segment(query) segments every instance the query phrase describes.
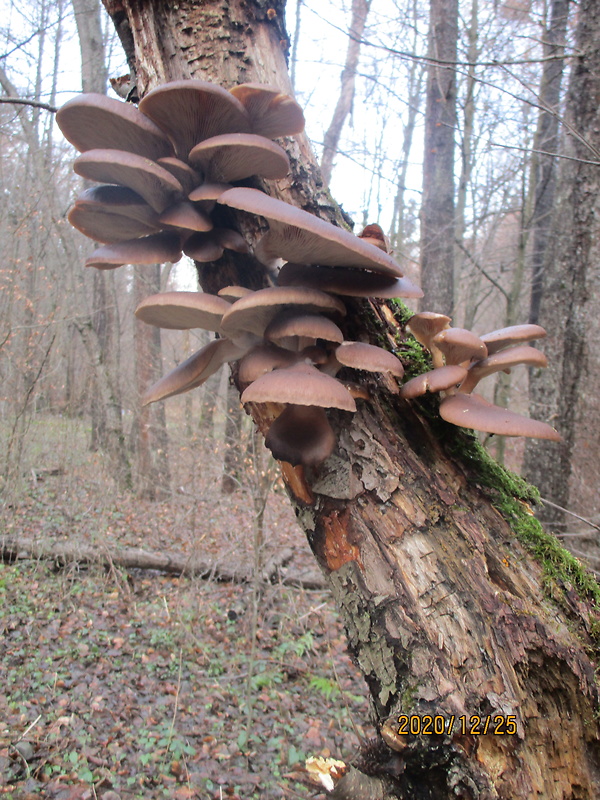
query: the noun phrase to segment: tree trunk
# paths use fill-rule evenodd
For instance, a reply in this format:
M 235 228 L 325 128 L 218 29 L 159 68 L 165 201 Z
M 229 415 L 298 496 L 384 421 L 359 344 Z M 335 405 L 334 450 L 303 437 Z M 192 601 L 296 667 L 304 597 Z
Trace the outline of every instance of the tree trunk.
M 338 782 L 332 797 L 492 800 L 597 798 L 600 788 L 598 693 L 594 670 L 600 589 L 584 570 L 544 533 L 529 512 L 530 490 L 492 463 L 470 435 L 439 421 L 433 400 L 412 405 L 389 393 L 381 380 L 370 379 L 371 398 L 353 417 L 339 411 L 330 415 L 340 437 L 336 451 L 317 471 L 281 466 L 297 514 L 345 622 L 351 652 L 365 675 L 382 738 L 350 772 Z M 265 82 L 289 91 L 283 51 L 282 7 L 238 0 L 169 3 L 164 0 L 104 2 L 122 26 L 125 19 L 133 35 L 140 93 L 161 81 L 193 76 L 218 82 L 227 87 L 242 81 Z M 289 143 L 294 178 L 268 187 L 278 196 L 326 216 L 327 209 L 316 185 L 318 174 L 303 136 Z M 401 325 L 381 303 L 349 302 L 346 338 L 377 342 L 387 330 L 410 362 Z M 214 268 L 201 270 L 202 285 L 211 291 L 237 278 L 254 287 L 264 280 L 252 259 L 235 254 Z M 423 730 L 428 716 L 444 718 L 445 732 L 433 737 Z M 255 421 L 263 431 L 273 417 L 268 406 L 252 407 Z M 406 736 L 399 731 L 398 715 L 410 714 Z
M 576 38 L 578 57 L 574 60 L 567 100 L 566 116 L 569 127 L 565 139 L 565 152 L 575 160 L 562 161 L 552 227 L 553 237 L 545 252 L 545 265 L 538 320 L 549 332 L 542 346 L 549 358 L 550 369 L 532 375 L 530 393 L 531 414 L 537 418 L 552 421 L 565 439 L 558 451 L 540 443 L 527 445 L 524 470 L 528 478 L 539 487 L 542 495 L 560 507 L 568 507 L 577 422 L 582 394 L 593 401 L 586 392 L 586 385 L 592 372 L 588 342 L 593 339 L 596 324 L 590 302 L 599 258 L 596 218 L 600 196 L 600 180 L 596 163 L 600 152 L 600 132 L 597 122 L 597 97 L 600 90 L 600 10 L 594 2 L 586 2 L 579 10 Z M 544 507 L 543 518 L 557 528 L 565 523 L 560 509 Z M 586 419 L 581 421 L 585 428 L 584 437 L 593 454 L 596 434 Z M 597 458 L 592 468 L 598 469 Z M 534 281 L 534 290 L 540 290 Z
M 370 6 L 371 0 L 352 0 L 352 17 L 349 32 L 348 47 L 344 69 L 341 75 L 341 85 L 339 97 L 329 126 L 324 136 L 323 153 L 321 163 L 321 173 L 326 184 L 330 184 L 333 168 L 333 162 L 337 152 L 339 141 L 345 121 L 351 111 L 353 103 L 355 90 L 355 79 L 360 53 L 361 42 Z
M 423 310 L 432 310 L 452 316 L 454 303 L 454 258 L 455 236 L 454 169 L 456 114 L 456 81 L 454 65 L 457 55 L 458 19 L 458 0 L 430 0 L 429 61 L 427 80 L 423 177 L 423 194 L 421 210 L 421 284 L 424 294 L 421 304 Z

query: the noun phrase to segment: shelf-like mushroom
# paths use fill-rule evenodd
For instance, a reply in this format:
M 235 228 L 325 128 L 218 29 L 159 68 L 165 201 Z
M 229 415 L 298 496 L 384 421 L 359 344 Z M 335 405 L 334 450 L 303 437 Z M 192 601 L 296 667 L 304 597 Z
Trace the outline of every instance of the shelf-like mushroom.
M 231 305 L 224 299 L 208 293 L 187 291 L 172 291 L 148 296 L 138 306 L 134 315 L 140 320 L 148 324 L 163 328 L 181 330 L 200 328 L 211 331 L 219 331 L 223 315 Z
M 159 128 L 133 105 L 100 94 L 86 93 L 77 96 L 61 107 L 56 114 L 56 121 L 66 139 L 80 152 L 96 149 L 116 148 L 153 159 L 172 155 L 172 148 L 167 138 Z
M 546 356 L 540 351 L 533 347 L 526 345 L 520 345 L 496 352 L 486 358 L 474 362 L 468 369 L 466 377 L 460 387 L 460 392 L 466 393 L 470 392 L 476 387 L 480 380 L 494 373 L 501 371 L 507 371 L 516 366 L 523 365 L 532 367 L 545 368 L 548 364 Z
M 295 310 L 281 312 L 274 317 L 266 327 L 263 335 L 266 340 L 274 342 L 288 349 L 298 351 L 315 344 L 320 339 L 329 342 L 341 343 L 344 337 L 340 328 L 331 320 L 321 314 L 313 314 Z
M 561 437 L 556 430 L 546 423 L 528 418 L 506 409 L 493 405 L 477 394 L 470 394 L 458 393 L 443 399 L 440 405 L 440 414 L 443 419 L 455 425 L 479 431 L 509 436 L 520 436 L 561 441 Z
M 486 344 L 488 355 L 492 355 L 498 351 L 516 345 L 546 337 L 546 332 L 544 328 L 535 324 L 524 324 L 520 325 L 511 326 L 493 331 L 480 337 L 482 341 Z
M 255 256 L 268 267 L 278 264 L 279 259 L 300 263 L 363 268 L 395 277 L 402 277 L 402 272 L 392 257 L 346 230 L 337 227 L 305 211 L 251 188 L 236 187 L 220 195 L 217 203 L 264 217 L 269 223 L 270 228 L 255 247 Z
M 406 277 L 395 278 L 384 274 L 363 270 L 341 267 L 328 267 L 291 263 L 287 262 L 280 270 L 277 279 L 278 286 L 307 286 L 344 296 L 363 297 L 373 297 L 386 299 L 397 298 L 419 298 L 423 296 L 422 290 Z
M 248 83 L 236 86 L 230 90 L 231 94 L 243 104 L 250 118 L 252 132 L 271 139 L 294 135 L 303 131 L 305 122 L 301 107 L 288 95 L 281 93 L 277 87 L 261 84 Z
M 207 214 L 190 202 L 186 200 L 182 200 L 165 209 L 160 216 L 159 221 L 164 226 L 169 226 L 199 232 L 205 232 L 209 231 L 213 228 L 213 224 L 210 218 Z
M 329 457 L 335 448 L 336 438 L 323 408 L 316 406 L 292 405 L 287 406 L 271 425 L 265 438 L 265 444 L 277 460 L 287 462 L 295 466 L 315 467 Z
M 387 373 L 400 378 L 404 375 L 403 365 L 397 357 L 388 351 L 374 345 L 360 342 L 345 341 L 335 349 L 335 357 L 341 365 L 370 372 Z
M 228 133 L 206 139 L 195 146 L 189 153 L 189 163 L 202 168 L 209 182 L 230 182 L 242 180 L 254 175 L 268 179 L 279 179 L 286 176 L 290 168 L 289 160 L 284 150 L 277 144 L 261 136 L 244 133 Z
M 427 392 L 438 392 L 445 391 L 456 388 L 463 381 L 467 375 L 467 369 L 459 365 L 447 365 L 429 371 L 416 376 L 405 383 L 400 390 L 400 395 L 406 399 L 413 399 L 423 395 Z
M 140 101 L 139 109 L 147 116 L 165 133 L 172 143 L 179 158 L 186 160 L 191 149 L 201 141 L 220 134 L 235 132 L 251 133 L 250 118 L 243 105 L 231 93 L 219 86 L 198 79 L 174 81 L 155 88 Z
M 487 356 L 487 349 L 485 344 L 480 338 L 467 329 L 451 327 L 443 330 L 432 338 L 432 344 L 440 350 L 444 356 L 447 365 L 467 363 L 473 360 L 481 360 Z
M 305 363 L 299 363 L 289 367 L 274 370 L 263 375 L 244 390 L 241 398 L 242 402 L 267 403 L 278 403 L 313 406 L 319 406 L 323 408 L 336 408 L 356 412 L 356 404 L 347 389 L 336 379 L 325 374 L 313 366 Z
M 85 266 L 103 269 L 113 269 L 128 264 L 146 265 L 169 262 L 175 263 L 182 257 L 180 236 L 174 233 L 161 232 L 146 237 L 122 241 L 112 244 L 108 244 L 95 250 L 86 260 Z

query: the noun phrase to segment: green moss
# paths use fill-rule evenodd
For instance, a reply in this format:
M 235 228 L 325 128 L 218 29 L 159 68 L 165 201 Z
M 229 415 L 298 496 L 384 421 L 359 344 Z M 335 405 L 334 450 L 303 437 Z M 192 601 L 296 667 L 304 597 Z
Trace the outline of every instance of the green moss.
M 591 601 L 600 611 L 600 585 L 578 559 L 561 546 L 555 536 L 545 531 L 533 514 L 529 504 L 539 502 L 539 493 L 537 489 L 496 462 L 480 443 L 474 434 L 457 431 L 450 446 L 452 455 L 461 459 L 477 476 L 477 481 L 483 488 L 493 504 L 505 518 L 521 543 L 543 565 L 546 591 L 551 595 L 558 581 L 573 586 L 581 597 Z

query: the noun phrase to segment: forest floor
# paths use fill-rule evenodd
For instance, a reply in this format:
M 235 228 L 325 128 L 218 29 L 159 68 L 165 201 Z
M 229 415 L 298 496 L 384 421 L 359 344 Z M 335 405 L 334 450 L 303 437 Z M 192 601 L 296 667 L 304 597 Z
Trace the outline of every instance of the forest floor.
M 362 737 L 372 736 L 364 683 L 347 655 L 342 627 L 327 591 L 292 588 L 279 582 L 238 584 L 163 575 L 156 572 L 25 560 L 0 566 L 0 798 L 61 800 L 198 798 L 202 800 L 315 797 L 315 792 L 298 782 L 298 769 L 309 754 L 351 759 Z M 279 484 L 268 490 L 270 465 L 255 464 L 257 479 L 230 495 L 219 495 L 220 457 L 182 445 L 172 483 L 178 489 L 162 502 L 142 501 L 112 485 L 99 456 L 86 453 L 79 431 L 72 429 L 67 448 L 51 441 L 34 453 L 19 492 L 0 508 L 0 537 L 88 544 L 114 551 L 123 546 L 199 555 L 220 564 L 238 563 L 251 574 L 254 555 L 255 516 L 252 510 L 266 500 L 264 560 L 286 546 L 295 551 L 286 573 L 314 570 L 311 554 Z M 255 601 L 259 612 L 254 625 L 252 611 Z

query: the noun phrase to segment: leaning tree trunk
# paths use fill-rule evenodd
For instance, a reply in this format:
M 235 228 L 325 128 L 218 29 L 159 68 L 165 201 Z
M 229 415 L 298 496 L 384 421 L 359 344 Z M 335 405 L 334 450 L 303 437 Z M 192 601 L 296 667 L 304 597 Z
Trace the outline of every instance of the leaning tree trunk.
M 543 533 L 530 511 L 528 490 L 487 459 L 471 436 L 439 421 L 434 404 L 411 405 L 399 399 L 383 381 L 372 378 L 371 397 L 352 418 L 338 411 L 333 421 L 339 432 L 338 450 L 315 472 L 281 465 L 293 504 L 344 620 L 351 652 L 366 677 L 381 737 L 331 793 L 334 798 L 423 798 L 590 799 L 598 797 L 600 787 L 598 695 L 593 661 L 600 624 L 596 606 L 600 590 L 579 565 Z M 282 4 L 235 0 L 179 1 L 105 0 L 126 41 L 130 32 L 141 95 L 158 82 L 194 76 L 229 86 L 248 81 L 270 83 L 288 91 Z M 304 136 L 288 141 L 294 175 L 269 185 L 269 192 L 330 219 L 340 221 L 316 187 L 317 171 Z M 387 335 L 409 365 L 416 354 L 384 303 L 357 302 L 349 308 L 347 338 L 378 341 Z M 202 284 L 209 292 L 235 281 L 259 287 L 265 279 L 253 258 L 235 255 L 200 270 Z M 455 721 L 450 735 L 415 734 L 426 715 Z M 263 431 L 271 418 L 270 408 L 252 407 L 253 418 Z M 406 736 L 394 720 L 400 713 L 408 715 Z

